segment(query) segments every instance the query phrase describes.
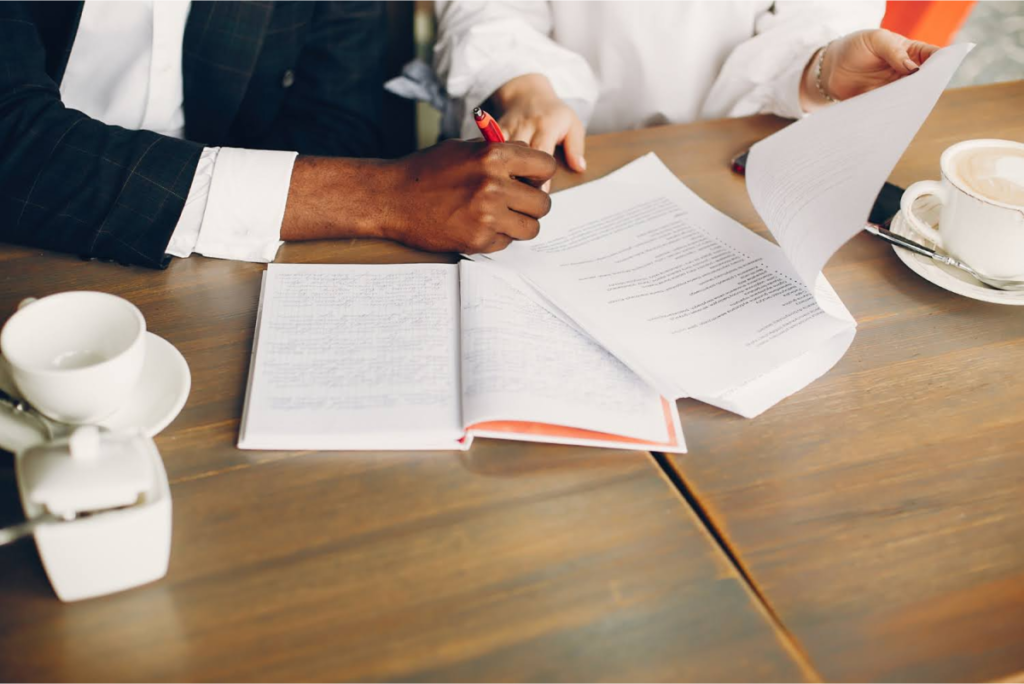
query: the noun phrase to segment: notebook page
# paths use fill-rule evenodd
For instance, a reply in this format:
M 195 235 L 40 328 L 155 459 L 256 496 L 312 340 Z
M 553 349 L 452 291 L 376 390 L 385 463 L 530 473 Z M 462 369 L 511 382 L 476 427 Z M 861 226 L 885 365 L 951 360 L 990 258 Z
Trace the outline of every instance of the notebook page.
M 973 44 L 957 44 L 934 53 L 917 73 L 841 103 L 831 105 L 761 141 L 752 147 L 745 176 L 751 201 L 804 283 L 812 284 L 831 256 L 848 240 L 862 230 L 878 192 Z
M 264 449 L 325 449 L 454 448 L 463 433 L 460 400 L 458 321 L 458 267 L 451 265 L 422 264 L 386 266 L 314 265 L 271 264 L 267 270 L 240 447 Z
M 516 285 L 514 275 L 497 273 L 499 266 L 464 261 L 460 263 L 462 319 L 462 358 L 463 410 L 466 427 L 489 421 L 523 421 L 591 430 L 655 442 L 664 442 L 670 438 L 660 395 L 601 346 L 534 301 L 523 284 Z
M 680 182 L 654 155 L 648 155 L 601 179 L 554 195 L 552 212 L 542 221 L 541 235 L 531 242 L 518 242 L 490 257 L 495 261 L 518 271 L 611 352 L 669 396 L 718 397 L 852 328 L 852 322 L 828 314 L 799 280 L 779 248 L 712 208 Z

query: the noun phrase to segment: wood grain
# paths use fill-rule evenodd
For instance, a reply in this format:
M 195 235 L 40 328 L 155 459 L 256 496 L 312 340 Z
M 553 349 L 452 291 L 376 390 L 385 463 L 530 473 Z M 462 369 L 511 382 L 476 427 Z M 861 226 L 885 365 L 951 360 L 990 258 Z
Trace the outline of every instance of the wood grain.
M 858 334 L 848 354 L 828 375 L 755 420 L 745 420 L 697 403 L 682 402 L 683 424 L 691 454 L 670 459 L 762 593 L 826 680 L 981 680 L 1005 677 L 1024 668 L 1024 309 L 971 301 L 939 289 L 908 271 L 885 244 L 861 234 L 839 252 L 825 272 L 860 324 Z M 951 143 L 970 138 L 995 137 L 1024 141 L 1024 82 L 946 92 L 890 179 L 900 185 L 937 176 L 939 154 Z M 699 125 L 683 131 L 664 130 L 649 142 L 677 172 L 692 172 L 682 150 L 723 161 L 735 148 L 722 140 L 706 142 Z M 698 192 L 734 217 L 760 230 L 747 201 L 719 171 L 721 184 L 706 181 Z M 588 161 L 633 154 L 629 145 L 589 146 Z M 735 126 L 737 138 L 744 136 L 745 122 L 720 122 L 719 127 Z
M 95 289 L 122 295 L 140 306 L 152 331 L 170 340 L 183 352 L 193 372 L 193 390 L 184 411 L 157 440 L 173 485 L 174 533 L 170 574 L 158 583 L 117 595 L 65 606 L 53 596 L 31 541 L 0 549 L 0 680 L 64 681 L 325 680 L 800 680 L 814 677 L 648 454 L 480 440 L 469 453 L 380 453 L 370 454 L 242 452 L 235 449 L 262 266 L 196 258 L 175 262 L 166 272 L 153 272 L 0 245 L 0 316 L 6 316 L 21 298 L 72 289 Z M 450 255 L 426 255 L 382 241 L 287 244 L 279 261 L 373 263 L 453 259 Z M 9 458 L 0 461 L 0 525 L 20 517 Z
M 162 582 L 111 597 L 63 606 L 53 597 L 30 544 L 0 550 L 0 668 L 3 680 L 261 680 L 475 680 L 793 680 L 805 676 L 749 593 L 644 454 L 483 442 L 467 454 L 323 454 L 284 457 L 207 477 L 179 480 L 173 484 L 175 533 L 170 573 Z M 168 461 L 178 452 L 163 444 Z
M 164 581 L 131 592 L 73 605 L 61 605 L 52 595 L 30 543 L 0 550 L 0 679 L 63 680 L 154 679 L 665 680 L 865 679 L 1014 679 L 1024 668 L 1024 554 L 1021 550 L 1024 435 L 1022 311 L 957 298 L 913 276 L 885 246 L 861 235 L 843 249 L 826 272 L 861 324 L 853 349 L 831 374 L 752 422 L 689 401 L 682 404 L 691 454 L 672 462 L 798 645 L 792 649 L 646 455 L 482 441 L 468 454 L 351 454 L 243 453 L 234 449 L 261 267 L 194 258 L 157 273 L 0 246 L 0 313 L 23 297 L 83 287 L 115 292 L 139 303 L 153 331 L 176 343 L 191 364 L 195 385 L 185 411 L 158 440 L 174 485 L 175 533 L 171 572 Z M 703 198 L 759 232 L 764 232 L 727 160 L 785 123 L 769 116 L 588 138 L 588 174 L 559 176 L 555 188 L 593 179 L 652 149 Z M 892 177 L 899 184 L 934 175 L 940 151 L 956 140 L 996 134 L 1023 140 L 1024 87 L 1020 83 L 948 92 Z M 444 260 L 379 241 L 286 245 L 281 261 L 371 263 Z M 0 520 L 16 516 L 9 458 L 0 462 Z

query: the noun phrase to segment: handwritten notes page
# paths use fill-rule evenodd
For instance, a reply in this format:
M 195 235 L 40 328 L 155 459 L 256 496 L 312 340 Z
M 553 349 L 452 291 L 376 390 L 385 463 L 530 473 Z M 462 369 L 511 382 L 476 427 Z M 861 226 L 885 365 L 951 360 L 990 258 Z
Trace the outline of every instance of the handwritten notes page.
M 751 417 L 799 388 L 790 383 L 765 382 L 765 377 L 813 352 L 828 347 L 839 351 L 797 373 L 808 382 L 827 370 L 842 355 L 852 339 L 854 324 L 839 302 L 839 316 L 829 314 L 793 270 L 780 249 L 711 207 L 682 184 L 652 153 L 599 180 L 554 195 L 552 212 L 544 219 L 540 236 L 531 242 L 517 243 L 490 257 L 496 262 L 517 271 L 599 342 L 662 393 L 673 397 L 689 396 Z
M 355 266 L 271 264 L 266 273 L 239 447 L 255 449 L 457 449 L 463 433 L 460 392 L 458 267 L 451 265 Z
M 664 446 L 674 451 L 685 450 L 674 404 L 668 404 L 670 420 L 666 420 L 664 401 L 657 392 L 597 343 L 536 302 L 528 287 L 512 274 L 500 274 L 498 266 L 463 261 L 460 265 L 462 319 L 461 340 L 464 421 L 469 429 L 495 436 L 524 429 L 507 423 L 516 422 L 573 428 L 577 431 L 554 431 L 533 425 L 533 433 L 547 441 L 590 443 L 602 440 L 602 434 L 583 435 L 580 430 L 609 434 Z
M 239 447 L 253 449 L 466 449 L 474 436 L 629 448 L 657 446 L 662 451 L 686 451 L 676 408 L 567 320 L 551 312 L 514 273 L 500 274 L 493 264 L 381 266 L 317 265 L 270 265 L 265 275 Z
M 934 53 L 917 73 L 844 102 L 826 108 L 787 127 L 755 145 L 750 152 L 746 177 L 750 199 L 805 284 L 812 284 L 831 256 L 848 240 L 862 230 L 878 192 L 973 44 L 957 44 Z

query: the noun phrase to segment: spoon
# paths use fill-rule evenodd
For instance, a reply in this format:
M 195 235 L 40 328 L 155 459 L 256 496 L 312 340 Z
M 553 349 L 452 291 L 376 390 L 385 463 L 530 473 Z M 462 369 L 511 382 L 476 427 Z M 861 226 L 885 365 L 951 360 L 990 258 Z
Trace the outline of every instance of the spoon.
M 870 233 L 892 244 L 929 258 L 949 266 L 962 270 L 981 282 L 995 289 L 1010 291 L 1024 290 L 1024 280 L 1014 280 L 996 279 L 982 275 L 965 263 L 950 256 L 940 253 L 894 233 L 884 227 L 869 223 L 864 228 Z

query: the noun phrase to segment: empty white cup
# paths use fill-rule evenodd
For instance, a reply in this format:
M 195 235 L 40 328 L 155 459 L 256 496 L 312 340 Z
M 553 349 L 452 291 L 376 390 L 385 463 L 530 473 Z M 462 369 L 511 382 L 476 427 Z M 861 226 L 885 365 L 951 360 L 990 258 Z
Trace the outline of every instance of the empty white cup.
M 26 300 L 0 331 L 0 350 L 10 370 L 10 375 L 23 398 L 47 416 L 67 423 L 93 423 L 108 417 L 124 405 L 138 382 L 144 360 L 146 327 L 144 318 L 138 308 L 126 300 L 107 293 L 84 291 L 72 291 L 53 295 L 36 300 Z

